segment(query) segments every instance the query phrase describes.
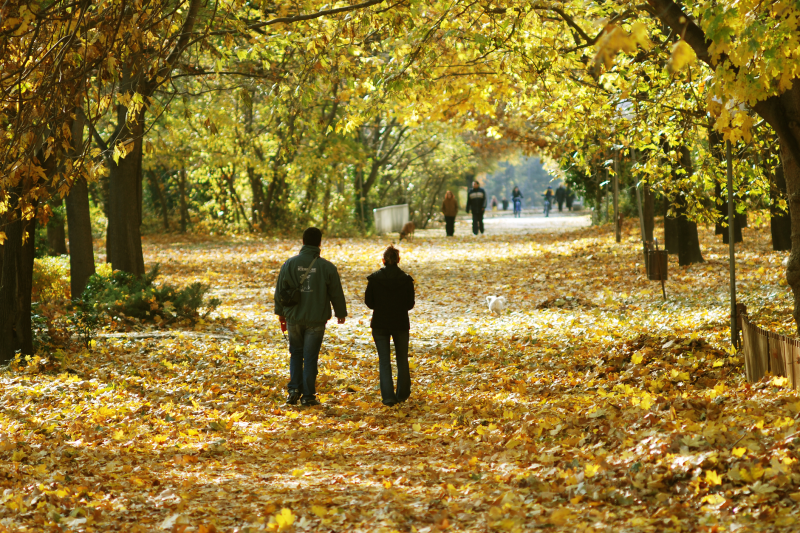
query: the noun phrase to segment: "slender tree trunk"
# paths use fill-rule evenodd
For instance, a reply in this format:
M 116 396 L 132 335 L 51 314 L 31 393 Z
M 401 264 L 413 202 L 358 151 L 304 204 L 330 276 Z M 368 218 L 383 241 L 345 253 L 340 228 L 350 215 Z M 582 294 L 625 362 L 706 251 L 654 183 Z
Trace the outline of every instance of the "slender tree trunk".
M 652 243 L 654 238 L 654 228 L 655 224 L 654 213 L 655 210 L 654 205 L 654 196 L 649 184 L 644 184 L 642 188 L 643 196 L 643 209 L 644 223 L 645 239 L 648 243 Z
M 777 203 L 780 199 L 786 197 L 786 182 L 783 173 L 783 169 L 780 164 L 774 171 L 773 176 L 773 183 L 770 189 L 771 202 L 770 211 L 771 216 L 770 221 L 773 251 L 786 251 L 791 250 L 791 219 L 789 213 L 778 208 Z
M 188 222 L 188 211 L 186 199 L 186 172 L 184 168 L 179 171 L 179 186 L 180 208 L 180 232 L 186 234 Z
M 146 175 L 150 184 L 150 188 L 155 192 L 160 208 L 162 219 L 163 228 L 165 232 L 169 232 L 170 230 L 167 202 L 161 185 L 158 180 L 154 171 L 148 171 Z
M 66 203 L 70 248 L 70 282 L 72 298 L 78 298 L 83 291 L 90 276 L 95 273 L 93 250 L 93 242 L 88 191 L 88 185 L 83 175 L 77 174 L 69 193 L 66 198 Z M 76 166 L 84 147 L 83 141 L 85 122 L 83 113 L 78 111 L 72 125 L 71 157 Z

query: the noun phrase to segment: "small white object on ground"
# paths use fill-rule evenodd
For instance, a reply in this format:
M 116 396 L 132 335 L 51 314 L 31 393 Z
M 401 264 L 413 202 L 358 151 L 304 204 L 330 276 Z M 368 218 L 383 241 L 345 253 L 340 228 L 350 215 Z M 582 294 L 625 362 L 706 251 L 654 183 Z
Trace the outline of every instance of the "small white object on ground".
M 488 296 L 486 299 L 490 312 L 491 311 L 498 314 L 501 314 L 505 308 L 507 301 L 505 297 L 501 296 L 500 297 L 494 296 Z

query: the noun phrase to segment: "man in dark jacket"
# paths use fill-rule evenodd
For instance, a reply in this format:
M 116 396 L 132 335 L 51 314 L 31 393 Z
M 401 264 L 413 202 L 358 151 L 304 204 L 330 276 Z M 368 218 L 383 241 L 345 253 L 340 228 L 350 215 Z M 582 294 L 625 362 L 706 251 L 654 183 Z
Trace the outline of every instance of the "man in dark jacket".
M 473 224 L 472 225 L 473 234 L 478 235 L 479 231 L 482 235 L 484 232 L 484 225 L 483 218 L 485 210 L 487 206 L 487 196 L 484 190 L 479 185 L 478 181 L 473 181 L 473 188 L 469 191 L 466 209 L 467 213 L 472 213 Z
M 295 405 L 299 399 L 302 405 L 309 406 L 319 405 L 316 395 L 315 385 L 318 369 L 318 358 L 325 330 L 326 323 L 331 317 L 331 303 L 339 324 L 343 324 L 347 315 L 346 303 L 337 269 L 332 263 L 320 257 L 321 231 L 314 227 L 306 229 L 303 235 L 303 245 L 299 254 L 287 260 L 281 268 L 276 285 L 274 301 L 275 305 L 275 313 L 279 318 L 283 332 L 288 330 L 290 348 L 290 380 L 288 386 L 288 404 Z M 290 307 L 284 307 L 281 302 L 280 295 L 282 287 L 300 287 L 300 281 L 310 266 L 310 271 L 302 284 L 300 302 Z
M 370 323 L 379 359 L 380 385 L 382 401 L 385 405 L 391 406 L 408 399 L 410 395 L 410 374 L 408 360 L 408 353 L 410 325 L 408 312 L 415 304 L 414 279 L 398 267 L 400 258 L 398 250 L 390 245 L 384 252 L 384 268 L 368 276 L 368 283 L 365 293 L 365 304 L 374 312 Z M 397 371 L 397 387 L 396 391 L 393 383 L 390 347 L 390 340 L 394 342 Z
M 566 195 L 566 190 L 563 184 L 560 184 L 556 190 L 555 195 L 556 201 L 558 205 L 558 212 L 562 212 L 563 205 L 566 199 L 567 193 Z

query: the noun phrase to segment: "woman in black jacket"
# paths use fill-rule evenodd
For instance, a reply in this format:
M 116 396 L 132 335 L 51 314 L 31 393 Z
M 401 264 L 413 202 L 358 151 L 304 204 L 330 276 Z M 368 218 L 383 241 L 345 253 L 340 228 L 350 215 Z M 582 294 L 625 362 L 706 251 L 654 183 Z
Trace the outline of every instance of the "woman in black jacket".
M 415 301 L 414 283 L 412 278 L 398 267 L 400 258 L 399 250 L 390 245 L 383 254 L 384 267 L 367 277 L 368 283 L 365 294 L 365 304 L 374 311 L 371 321 L 372 332 L 379 358 L 380 382 L 382 401 L 388 407 L 407 400 L 410 395 L 410 377 L 408 361 L 409 334 L 410 326 L 408 311 L 414 307 Z M 393 339 L 398 374 L 396 392 L 393 384 L 390 350 L 390 339 Z

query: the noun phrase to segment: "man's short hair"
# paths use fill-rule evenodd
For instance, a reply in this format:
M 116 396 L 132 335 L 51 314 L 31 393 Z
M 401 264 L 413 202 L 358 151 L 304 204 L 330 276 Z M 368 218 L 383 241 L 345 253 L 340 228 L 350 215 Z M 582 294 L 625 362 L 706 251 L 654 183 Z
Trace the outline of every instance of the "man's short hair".
M 473 186 L 478 185 L 478 186 L 480 185 L 478 181 L 476 180 L 473 181 Z
M 322 238 L 322 233 L 320 229 L 314 227 L 310 227 L 305 230 L 303 234 L 303 244 L 307 245 L 320 247 Z

